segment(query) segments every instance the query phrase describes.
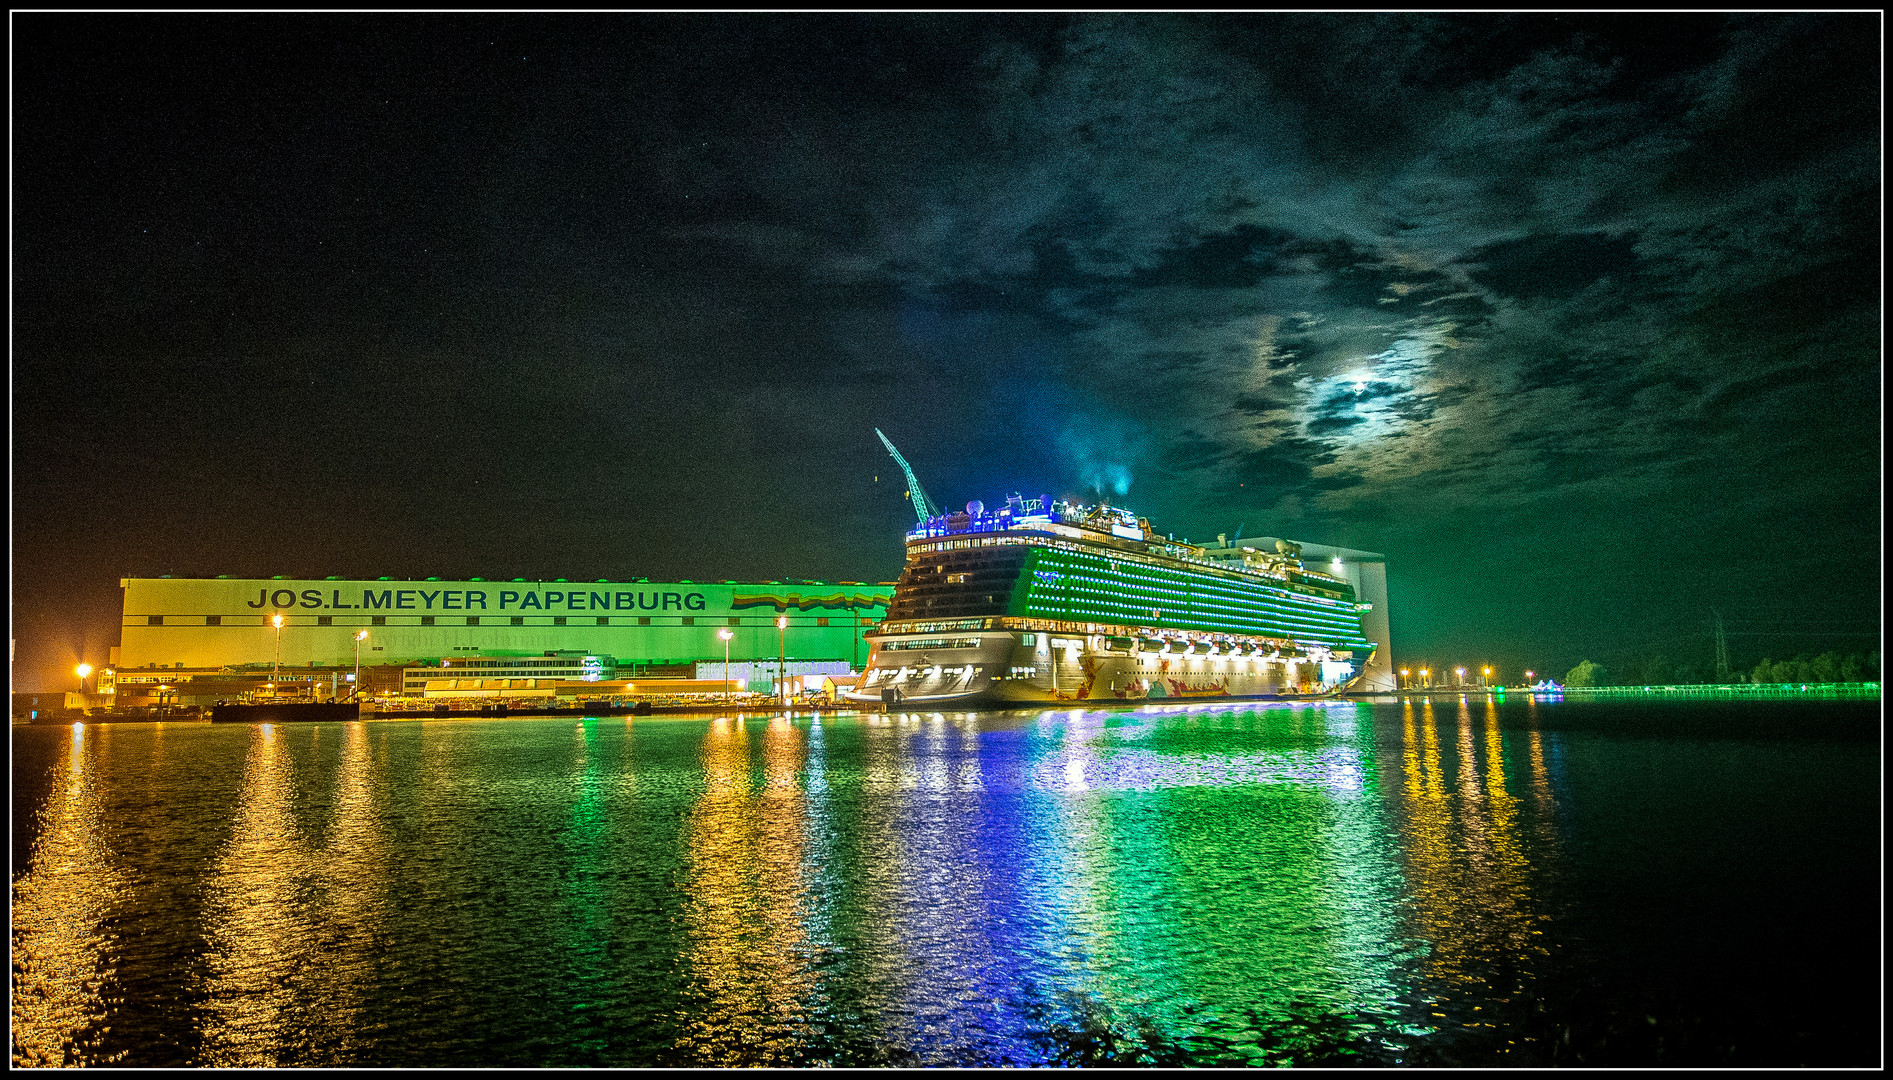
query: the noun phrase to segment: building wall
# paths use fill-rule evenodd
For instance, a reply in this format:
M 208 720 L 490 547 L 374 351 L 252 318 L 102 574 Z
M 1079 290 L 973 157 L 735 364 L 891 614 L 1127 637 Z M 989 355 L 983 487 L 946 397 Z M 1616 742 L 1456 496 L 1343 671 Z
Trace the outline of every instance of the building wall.
M 674 663 L 724 658 L 719 628 L 735 631 L 728 648 L 731 660 L 774 658 L 778 653 L 777 616 L 788 614 L 784 645 L 790 658 L 866 662 L 865 631 L 883 616 L 893 586 L 849 584 L 534 582 L 138 578 L 121 580 L 125 600 L 116 666 L 213 668 L 276 662 L 279 637 L 282 665 L 354 665 L 356 633 L 367 630 L 360 654 L 363 667 L 426 661 L 459 655 L 536 655 L 548 651 L 577 651 L 616 657 L 621 664 Z M 285 621 L 279 635 L 271 621 L 277 614 Z
M 1355 589 L 1358 598 L 1373 605 L 1372 609 L 1363 615 L 1362 626 L 1365 636 L 1377 643 L 1376 653 L 1364 671 L 1358 690 L 1391 692 L 1397 689 L 1393 652 L 1391 644 L 1386 565 L 1384 561 L 1362 561 L 1349 563 L 1345 561 L 1348 579 Z

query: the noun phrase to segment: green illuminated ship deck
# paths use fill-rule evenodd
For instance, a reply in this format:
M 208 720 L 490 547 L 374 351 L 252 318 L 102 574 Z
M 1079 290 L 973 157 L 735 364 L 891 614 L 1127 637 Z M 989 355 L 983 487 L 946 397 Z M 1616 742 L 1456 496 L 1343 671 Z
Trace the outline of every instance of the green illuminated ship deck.
M 1162 537 L 1128 511 L 1108 506 L 1087 507 L 1014 497 L 994 513 L 973 502 L 964 513 L 938 515 L 923 522 L 907 536 L 907 560 L 886 618 L 869 637 L 876 647 L 857 699 L 913 702 L 987 700 L 1006 702 L 1176 696 L 1255 697 L 1333 691 L 1358 674 L 1375 645 L 1362 633 L 1360 605 L 1345 579 L 1305 568 L 1292 544 L 1272 553 L 1237 547 L 1202 548 Z

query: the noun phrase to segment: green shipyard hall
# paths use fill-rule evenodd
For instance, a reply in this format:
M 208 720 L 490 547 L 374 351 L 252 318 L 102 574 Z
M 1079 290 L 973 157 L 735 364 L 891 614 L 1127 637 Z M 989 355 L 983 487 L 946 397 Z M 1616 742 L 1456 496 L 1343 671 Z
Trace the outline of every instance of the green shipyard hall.
M 863 635 L 884 615 L 893 584 L 805 582 L 493 581 L 195 578 L 124 578 L 121 644 L 111 649 L 111 687 L 122 703 L 143 683 L 156 679 L 173 686 L 237 672 L 263 677 L 347 680 L 360 665 L 364 690 L 399 689 L 401 668 L 449 663 L 464 658 L 591 657 L 606 665 L 589 664 L 589 677 L 672 674 L 688 678 L 694 665 L 729 662 L 766 670 L 783 657 L 795 662 L 841 662 L 856 670 L 865 663 L 870 649 Z

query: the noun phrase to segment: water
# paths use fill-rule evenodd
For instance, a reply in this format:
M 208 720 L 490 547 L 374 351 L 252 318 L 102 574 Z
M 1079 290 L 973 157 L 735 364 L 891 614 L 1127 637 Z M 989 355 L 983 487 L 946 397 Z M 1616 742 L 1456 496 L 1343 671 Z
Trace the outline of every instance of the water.
M 1879 712 L 1877 702 L 1593 703 L 1442 698 L 1427 702 L 1230 705 L 895 716 L 454 720 L 274 726 L 157 724 L 14 728 L 13 1063 L 154 1066 L 1334 1064 L 1875 1065 L 1879 1054 Z

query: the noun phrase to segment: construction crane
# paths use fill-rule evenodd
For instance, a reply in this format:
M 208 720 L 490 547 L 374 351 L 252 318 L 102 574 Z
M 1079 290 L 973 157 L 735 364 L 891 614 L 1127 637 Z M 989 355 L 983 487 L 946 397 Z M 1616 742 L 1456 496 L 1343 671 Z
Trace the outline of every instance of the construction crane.
M 904 473 L 908 487 L 908 494 L 919 522 L 923 523 L 941 513 L 924 491 L 908 463 L 885 434 L 876 427 L 875 432 Z

